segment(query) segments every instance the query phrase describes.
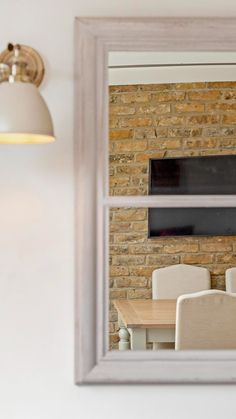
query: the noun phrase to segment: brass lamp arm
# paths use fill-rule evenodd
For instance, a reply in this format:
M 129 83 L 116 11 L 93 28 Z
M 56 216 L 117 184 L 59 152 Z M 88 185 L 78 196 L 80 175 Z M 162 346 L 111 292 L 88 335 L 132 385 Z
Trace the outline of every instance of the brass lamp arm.
M 37 51 L 31 47 L 23 45 L 9 43 L 7 47 L 0 55 L 0 83 L 7 81 L 12 82 L 16 81 L 32 83 L 38 87 L 41 83 L 43 79 L 45 70 L 43 61 L 41 57 Z

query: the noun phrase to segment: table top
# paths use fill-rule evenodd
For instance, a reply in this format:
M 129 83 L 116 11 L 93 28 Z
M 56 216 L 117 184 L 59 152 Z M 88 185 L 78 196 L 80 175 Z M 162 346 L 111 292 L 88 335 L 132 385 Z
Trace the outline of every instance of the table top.
M 117 300 L 113 301 L 114 305 L 118 312 L 123 322 L 127 328 L 175 328 L 176 318 L 176 300 L 167 300 L 161 299 L 157 300 L 153 300 Z

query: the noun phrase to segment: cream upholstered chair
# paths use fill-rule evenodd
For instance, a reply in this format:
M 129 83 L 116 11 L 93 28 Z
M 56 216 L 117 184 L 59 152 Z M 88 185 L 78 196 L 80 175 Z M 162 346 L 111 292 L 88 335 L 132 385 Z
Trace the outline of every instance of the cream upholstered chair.
M 225 276 L 226 282 L 226 291 L 232 293 L 236 293 L 236 267 L 232 268 L 230 268 L 226 270 Z
M 200 291 L 210 289 L 210 273 L 207 268 L 193 266 L 184 264 L 178 264 L 154 270 L 152 274 L 152 299 L 177 299 L 181 295 Z M 153 349 L 174 349 L 174 344 L 170 343 L 153 343 Z
M 152 299 L 177 299 L 180 295 L 210 289 L 210 272 L 206 268 L 183 264 L 179 264 L 161 268 L 160 268 L 153 271 L 152 276 Z
M 236 312 L 236 295 L 217 290 L 210 290 L 181 296 L 177 299 L 176 329 L 175 349 L 180 350 L 209 349 L 236 349 L 236 330 L 235 326 Z

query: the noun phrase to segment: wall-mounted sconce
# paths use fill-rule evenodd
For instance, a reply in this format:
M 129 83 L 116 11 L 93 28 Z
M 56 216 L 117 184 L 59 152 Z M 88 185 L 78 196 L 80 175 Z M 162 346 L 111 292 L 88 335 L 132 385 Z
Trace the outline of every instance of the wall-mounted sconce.
M 38 52 L 29 46 L 9 44 L 7 48 L 0 55 L 0 144 L 23 144 L 49 143 L 55 140 L 51 116 L 44 100 L 40 94 L 37 88 L 42 81 L 44 74 L 44 63 Z

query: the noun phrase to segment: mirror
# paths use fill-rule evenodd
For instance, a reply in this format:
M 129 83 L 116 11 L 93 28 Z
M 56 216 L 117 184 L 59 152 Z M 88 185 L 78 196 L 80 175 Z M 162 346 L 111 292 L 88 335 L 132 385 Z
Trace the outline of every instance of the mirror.
M 190 382 L 233 382 L 236 369 L 236 336 L 234 332 L 236 313 L 235 269 L 236 227 L 234 220 L 236 213 L 236 151 L 236 83 L 235 78 L 236 58 L 233 22 L 228 20 L 176 19 L 125 19 L 113 20 L 79 19 L 78 24 L 77 99 L 76 130 L 78 137 L 75 151 L 76 159 L 77 193 L 76 228 L 77 236 L 76 375 L 79 382 L 153 383 Z
M 190 195 L 197 194 L 214 195 L 236 194 L 235 156 L 236 134 L 236 53 L 197 52 L 163 52 L 125 52 L 110 52 L 109 57 L 109 191 L 111 196 L 127 195 L 134 196 L 167 194 L 171 197 L 177 194 Z M 236 228 L 234 228 L 235 208 L 111 208 L 110 213 L 110 298 L 109 349 L 174 349 L 175 338 L 173 327 L 170 334 L 171 344 L 152 341 L 158 333 L 159 307 L 152 304 L 157 300 L 170 299 L 172 295 L 188 294 L 208 289 L 225 291 L 225 278 L 227 270 L 236 266 L 234 252 L 236 244 Z M 182 280 L 178 273 L 182 266 L 186 281 L 196 274 L 195 283 L 182 285 Z M 220 341 L 218 349 L 234 349 L 235 342 Z M 203 349 L 217 349 L 211 344 L 208 330 L 206 344 L 202 343 Z M 196 270 L 185 272 L 184 265 L 193 266 Z M 199 349 L 199 344 L 190 343 L 189 349 Z M 206 284 L 201 285 L 201 275 L 206 275 Z M 141 335 L 145 328 L 145 342 L 141 342 Z M 134 333 L 140 335 L 138 341 L 134 344 Z M 171 313 L 167 309 L 163 323 Z M 130 327 L 138 315 L 136 327 Z M 168 333 L 169 325 L 162 333 Z M 222 311 L 219 321 L 225 316 Z M 177 271 L 172 274 L 176 264 Z M 168 279 L 174 283 L 169 284 Z

